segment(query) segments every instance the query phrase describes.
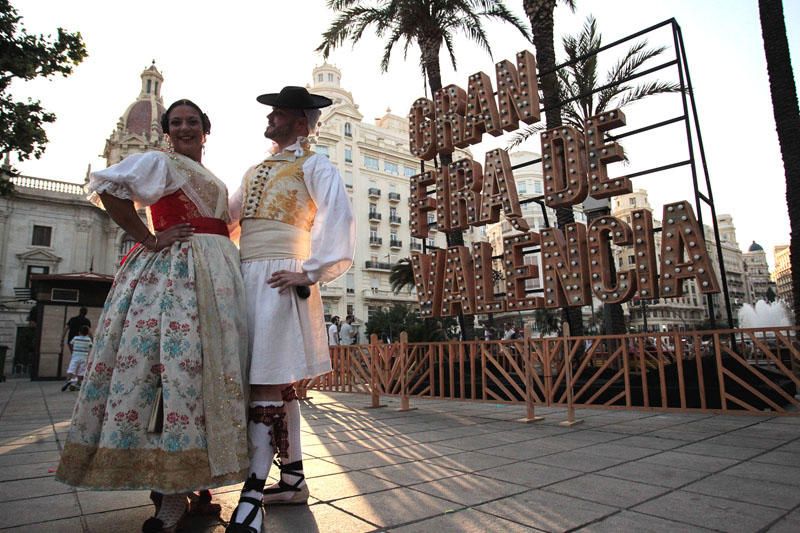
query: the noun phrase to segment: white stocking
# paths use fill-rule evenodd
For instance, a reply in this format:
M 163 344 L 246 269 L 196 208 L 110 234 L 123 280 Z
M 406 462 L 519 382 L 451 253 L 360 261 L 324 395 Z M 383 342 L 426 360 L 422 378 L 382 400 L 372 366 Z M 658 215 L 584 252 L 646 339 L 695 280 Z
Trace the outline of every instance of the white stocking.
M 256 479 L 263 480 L 267 478 L 272 462 L 275 451 L 272 442 L 271 434 L 272 428 L 260 422 L 249 421 L 248 426 L 248 436 L 250 448 L 250 467 L 248 477 L 255 475 Z M 240 502 L 232 522 L 242 523 L 254 506 L 247 502 Z M 283 405 L 282 401 L 277 402 L 271 401 L 254 401 L 249 403 L 251 407 L 279 407 Z M 247 525 L 260 532 L 264 514 L 258 513 L 254 521 Z M 242 496 L 260 500 L 264 497 L 261 491 L 252 490 L 242 492 Z

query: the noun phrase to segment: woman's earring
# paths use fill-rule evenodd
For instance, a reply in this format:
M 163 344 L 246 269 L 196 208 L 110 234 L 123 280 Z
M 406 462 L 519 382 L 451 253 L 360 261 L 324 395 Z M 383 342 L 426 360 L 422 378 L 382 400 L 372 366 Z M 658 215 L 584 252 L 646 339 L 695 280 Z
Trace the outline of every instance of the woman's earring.
M 167 134 L 166 138 L 167 142 L 167 151 L 170 153 L 174 153 L 174 148 L 170 137 Z

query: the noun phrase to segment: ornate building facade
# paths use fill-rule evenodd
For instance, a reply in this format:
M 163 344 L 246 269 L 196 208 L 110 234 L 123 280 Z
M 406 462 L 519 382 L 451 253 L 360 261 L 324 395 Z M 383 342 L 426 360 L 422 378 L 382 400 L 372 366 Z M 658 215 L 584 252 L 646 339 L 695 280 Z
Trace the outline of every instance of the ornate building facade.
M 775 269 L 772 276 L 776 287 L 777 298 L 785 302 L 791 309 L 793 302 L 792 275 L 790 257 L 790 249 L 789 245 L 780 245 L 774 247 L 774 259 Z
M 0 336 L 0 344 L 9 347 L 6 363 L 6 375 L 14 371 L 13 364 L 18 338 L 28 326 L 28 315 L 34 304 L 30 296 L 30 276 L 34 274 L 61 274 L 87 272 L 113 275 L 121 259 L 136 242 L 111 221 L 106 212 L 88 202 L 83 184 L 26 176 L 11 178 L 15 188 L 14 194 L 0 198 Z M 141 73 L 141 87 L 138 97 L 126 109 L 106 142 L 103 154 L 109 166 L 131 154 L 165 146 L 159 120 L 164 108 L 161 96 L 163 77 L 153 63 Z
M 747 252 L 743 254 L 744 261 L 747 267 L 748 277 L 748 282 L 749 302 L 754 304 L 759 300 L 768 300 L 768 292 L 771 282 L 769 268 L 766 257 L 766 253 L 761 245 L 753 241 L 749 247 Z

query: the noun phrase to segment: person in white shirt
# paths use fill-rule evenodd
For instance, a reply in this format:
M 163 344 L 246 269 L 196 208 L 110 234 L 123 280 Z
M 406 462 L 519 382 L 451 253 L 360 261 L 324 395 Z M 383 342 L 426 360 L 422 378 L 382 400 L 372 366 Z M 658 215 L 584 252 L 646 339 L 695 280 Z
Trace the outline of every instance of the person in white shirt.
M 319 284 L 333 282 L 352 266 L 355 242 L 355 220 L 346 187 L 338 171 L 326 156 L 314 152 L 307 136 L 315 131 L 322 109 L 332 104 L 330 98 L 309 93 L 305 88 L 289 86 L 279 92 L 260 95 L 256 101 L 272 107 L 264 136 L 274 142 L 274 153 L 247 171 L 240 188 L 230 199 L 231 217 L 240 221 L 240 241 L 241 269 L 247 296 L 248 321 L 250 325 L 250 404 L 248 428 L 250 447 L 250 465 L 248 477 L 226 533 L 260 533 L 263 520 L 262 504 L 305 504 L 310 496 L 303 471 L 300 437 L 300 409 L 293 383 L 318 376 L 332 370 Z M 264 489 L 273 458 L 277 453 L 280 470 L 280 481 Z
M 351 345 L 355 344 L 357 332 L 356 328 L 352 325 L 354 321 L 354 315 L 348 315 L 344 324 L 342 325 L 339 333 L 340 337 L 340 344 L 345 345 Z
M 329 346 L 337 346 L 342 343 L 340 341 L 339 324 L 340 320 L 338 316 L 333 316 L 331 320 L 331 324 L 328 328 L 328 342 Z

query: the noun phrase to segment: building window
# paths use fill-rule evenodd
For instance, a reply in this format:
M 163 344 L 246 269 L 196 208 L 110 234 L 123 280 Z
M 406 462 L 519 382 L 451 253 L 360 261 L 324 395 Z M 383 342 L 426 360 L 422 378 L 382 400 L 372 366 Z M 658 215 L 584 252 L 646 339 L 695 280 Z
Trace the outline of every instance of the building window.
M 374 240 L 378 238 L 379 237 L 378 233 L 377 228 L 370 228 L 370 240 Z
M 384 165 L 384 171 L 389 174 L 398 175 L 399 173 L 398 165 L 395 163 L 390 162 L 385 160 Z
M 319 154 L 323 155 L 327 157 L 330 157 L 329 152 L 329 147 L 325 145 L 317 145 L 314 147 L 314 151 Z
M 355 286 L 354 273 L 347 273 L 346 276 L 346 293 L 351 294 L 355 293 Z
M 146 85 L 146 93 L 149 94 L 150 94 L 151 90 L 151 86 L 152 80 L 148 79 Z
M 52 228 L 53 227 L 45 226 L 34 225 L 33 228 L 32 240 L 31 244 L 35 246 L 51 246 Z
M 346 147 L 344 151 L 344 158 L 345 162 L 352 163 L 352 149 L 348 147 Z
M 533 184 L 534 186 L 534 193 L 537 194 L 541 194 L 543 191 L 542 182 L 538 180 L 535 180 Z
M 25 287 L 31 287 L 31 281 L 30 279 L 31 275 L 44 275 L 49 274 L 49 267 L 47 266 L 31 265 L 27 266 Z
M 333 82 L 333 75 L 332 73 L 328 73 L 328 80 L 329 82 Z
M 415 175 L 418 173 L 417 169 L 416 169 L 412 167 L 404 166 L 404 176 L 406 177 L 410 177 Z
M 347 137 L 352 137 L 352 127 L 350 123 L 346 122 L 344 125 L 344 135 Z
M 380 310 L 380 306 L 367 306 L 367 319 L 369 320 L 373 318 Z
M 629 201 L 629 205 L 632 206 L 636 206 L 636 199 L 634 198 L 630 198 Z
M 353 185 L 353 173 L 350 171 L 345 171 L 344 174 L 344 181 L 346 186 L 348 187 L 352 187 Z
M 434 239 L 428 237 L 426 245 L 429 248 L 433 248 L 435 247 L 435 243 Z
M 364 166 L 369 169 L 374 170 L 379 170 L 379 162 L 378 158 L 368 155 L 364 155 Z
M 318 82 L 323 82 L 324 78 L 322 73 L 318 74 Z
M 353 316 L 354 314 L 354 304 L 347 304 L 346 309 L 347 316 Z
M 525 181 L 520 181 L 518 182 L 517 183 L 517 192 L 520 194 L 527 194 L 527 182 Z

